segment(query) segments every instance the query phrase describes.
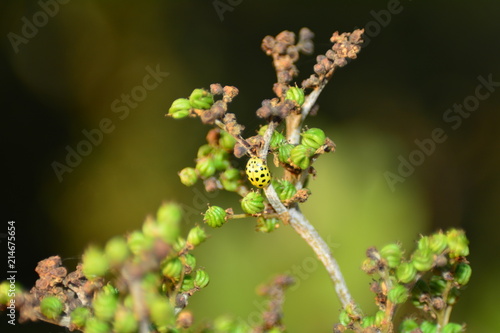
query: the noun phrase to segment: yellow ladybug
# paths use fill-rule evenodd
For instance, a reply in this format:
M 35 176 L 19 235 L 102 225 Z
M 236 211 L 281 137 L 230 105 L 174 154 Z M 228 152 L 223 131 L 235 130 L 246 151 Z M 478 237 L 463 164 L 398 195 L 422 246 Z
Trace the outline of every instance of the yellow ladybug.
M 253 185 L 259 188 L 263 188 L 269 184 L 271 180 L 271 176 L 268 168 L 263 159 L 257 157 L 253 157 L 249 159 L 249 160 L 246 166 L 246 173 L 249 180 Z

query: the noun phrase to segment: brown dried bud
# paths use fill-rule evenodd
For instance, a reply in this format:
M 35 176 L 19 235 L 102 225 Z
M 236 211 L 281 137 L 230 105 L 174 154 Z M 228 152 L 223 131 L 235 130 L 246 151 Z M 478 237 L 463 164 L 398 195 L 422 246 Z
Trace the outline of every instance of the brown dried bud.
M 278 71 L 277 74 L 277 78 L 279 83 L 289 83 L 293 78 L 293 71 Z
M 215 177 L 211 177 L 209 178 L 204 180 L 204 182 L 205 190 L 208 192 L 213 192 L 219 189 L 218 187 L 217 180 Z
M 276 42 L 273 48 L 273 53 L 276 53 L 282 55 L 286 54 L 286 51 L 288 47 L 288 44 L 281 42 Z
M 215 118 L 217 119 L 221 119 L 227 110 L 227 104 L 224 102 L 220 100 L 219 100 L 215 102 L 210 109 L 211 112 L 213 112 Z
M 280 32 L 276 37 L 276 41 L 285 43 L 286 44 L 291 45 L 295 44 L 295 35 L 293 32 L 285 30 L 285 31 Z
M 299 52 L 297 48 L 298 47 L 293 46 L 289 46 L 287 50 L 287 54 L 290 58 L 292 62 L 296 62 L 299 58 Z
M 224 91 L 223 98 L 224 102 L 228 103 L 232 101 L 232 99 L 238 95 L 239 91 L 236 87 L 232 86 L 224 86 L 223 91 Z
M 206 139 L 208 144 L 214 146 L 216 146 L 220 137 L 220 130 L 217 128 L 213 128 L 215 129 L 211 129 L 207 134 Z
M 273 107 L 271 101 L 271 100 L 266 99 L 268 100 L 263 100 L 261 104 L 262 105 L 256 112 L 257 116 L 261 118 L 266 119 L 270 117 L 272 115 L 273 111 L 272 112 Z
M 226 113 L 223 119 L 224 124 L 225 123 L 226 127 L 226 131 L 233 136 L 239 136 L 244 129 L 244 126 L 237 123 L 236 120 L 236 116 L 232 113 Z
M 322 63 L 318 63 L 314 65 L 313 69 L 316 74 L 320 76 L 324 76 L 327 72 L 327 70 Z
M 310 30 L 307 28 L 302 28 L 299 33 L 299 41 L 297 44 L 297 49 L 301 52 L 308 55 L 312 54 L 314 51 L 314 45 L 312 41 L 314 37 L 314 33 Z
M 191 312 L 187 310 L 182 310 L 184 311 L 180 312 L 178 316 L 176 321 L 177 325 L 185 329 L 191 327 L 194 321 L 194 317 L 192 313 Z
M 274 37 L 270 36 L 266 36 L 263 40 L 261 46 L 262 50 L 267 54 L 265 55 L 271 55 L 275 44 L 275 40 Z
M 313 89 L 318 86 L 319 86 L 320 82 L 319 78 L 315 75 L 313 73 L 310 77 L 302 82 L 302 87 L 303 89 L 307 89 L 309 88 Z
M 277 97 L 281 98 L 281 97 L 285 96 L 286 92 L 289 88 L 287 84 L 281 83 L 275 83 L 273 87 L 273 90 Z
M 310 40 L 314 38 L 314 34 L 309 28 L 305 27 L 304 27 L 300 29 L 299 34 L 299 42 L 302 40 Z
M 210 85 L 210 90 L 211 94 L 216 95 L 221 95 L 223 93 L 223 89 L 221 85 L 222 84 L 216 83 Z
M 243 156 L 247 153 L 248 149 L 247 147 L 243 146 L 240 142 L 236 142 L 233 153 L 236 158 L 239 158 Z

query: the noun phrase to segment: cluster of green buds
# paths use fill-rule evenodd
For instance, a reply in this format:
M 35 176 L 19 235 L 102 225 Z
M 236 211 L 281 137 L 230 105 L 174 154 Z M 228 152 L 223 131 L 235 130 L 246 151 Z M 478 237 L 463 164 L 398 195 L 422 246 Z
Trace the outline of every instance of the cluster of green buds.
M 323 130 L 316 128 L 311 128 L 300 134 L 302 138 L 300 144 L 296 145 L 288 143 L 283 135 L 276 131 L 273 133 L 270 144 L 270 148 L 277 158 L 280 163 L 286 166 L 291 166 L 296 169 L 307 170 L 316 156 L 333 150 L 334 146 L 333 142 L 327 138 Z M 267 128 L 263 126 L 258 134 L 264 133 Z
M 147 218 L 141 230 L 134 231 L 125 237 L 119 236 L 110 239 L 103 248 L 91 246 L 84 252 L 82 264 L 78 266 L 77 270 L 66 277 L 75 277 L 79 282 L 70 289 L 65 287 L 60 281 L 51 281 L 55 286 L 53 294 L 47 293 L 34 301 L 39 303 L 40 313 L 46 321 L 57 323 L 68 320 L 70 330 L 81 330 L 87 333 L 132 333 L 141 331 L 141 322 L 147 322 L 151 330 L 157 332 L 176 332 L 187 327 L 186 315 L 179 319 L 182 309 L 187 305 L 187 298 L 208 285 L 209 277 L 205 270 L 197 267 L 195 258 L 191 251 L 206 240 L 205 231 L 199 226 L 192 227 L 185 238 L 181 235 L 180 223 L 182 218 L 181 207 L 173 203 L 165 203 L 158 209 L 156 216 Z M 34 298 L 26 295 L 25 301 Z M 0 296 L 3 296 L 3 288 L 0 288 Z M 0 297 L 3 302 L 8 300 L 4 297 Z
M 217 129 L 212 129 L 207 136 L 208 143 L 201 146 L 198 150 L 195 167 L 186 167 L 179 172 L 179 176 L 182 183 L 187 186 L 192 186 L 200 179 L 205 180 L 205 188 L 210 191 L 217 189 L 222 189 L 233 192 L 238 190 L 242 183 L 243 179 L 240 170 L 232 166 L 231 159 L 232 153 L 236 140 L 229 134 L 225 131 Z
M 175 100 L 170 107 L 167 115 L 175 119 L 179 119 L 184 118 L 192 114 L 193 109 L 207 110 L 211 108 L 214 103 L 213 95 L 209 92 L 203 89 L 194 89 L 188 98 L 179 98 Z
M 423 321 L 419 323 L 413 318 L 403 321 L 400 327 L 400 332 L 409 333 L 418 330 L 425 333 L 437 332 L 438 326 L 441 332 L 451 332 L 456 333 L 465 331 L 464 325 L 448 322 L 450 311 L 457 301 L 461 290 L 468 283 L 471 276 L 471 268 L 466 258 L 469 253 L 468 240 L 462 230 L 452 229 L 445 233 L 440 231 L 429 236 L 422 236 L 417 243 L 417 247 L 410 255 L 406 256 L 400 244 L 396 243 L 386 245 L 379 250 L 371 247 L 367 252 L 367 256 L 362 266 L 363 270 L 375 278 L 370 289 L 376 293 L 376 300 L 379 310 L 374 316 L 359 316 L 358 312 L 349 313 L 347 309 L 343 310 L 340 316 L 340 323 L 337 330 L 359 326 L 364 328 L 373 327 L 384 330 L 393 318 L 387 316 L 395 313 L 395 309 L 410 300 L 416 308 L 425 312 L 428 318 L 434 318 L 434 321 Z

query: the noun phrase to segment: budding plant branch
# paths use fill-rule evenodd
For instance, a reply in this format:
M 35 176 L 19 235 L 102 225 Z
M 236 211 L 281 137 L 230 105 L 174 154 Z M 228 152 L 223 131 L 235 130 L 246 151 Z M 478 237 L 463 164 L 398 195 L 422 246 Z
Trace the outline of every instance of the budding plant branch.
M 188 98 L 178 98 L 172 104 L 166 115 L 174 119 L 197 118 L 211 127 L 206 137 L 207 142 L 198 149 L 195 167 L 186 167 L 179 172 L 180 182 L 189 187 L 202 180 L 206 192 L 224 190 L 240 196 L 241 213 L 238 207 L 223 208 L 212 204 L 203 215 L 203 222 L 211 228 L 219 228 L 231 220 L 254 221 L 256 231 L 266 233 L 290 226 L 307 242 L 328 272 L 342 307 L 333 329 L 334 333 L 353 331 L 359 333 L 396 332 L 395 313 L 408 300 L 414 305 L 414 312 L 399 323 L 399 332 L 459 333 L 465 331 L 465 324 L 451 322 L 451 313 L 463 288 L 469 281 L 472 270 L 466 257 L 469 253 L 468 241 L 463 230 L 452 229 L 419 238 L 416 250 L 406 256 L 400 243 L 391 243 L 379 249 L 368 248 L 362 270 L 373 278 L 369 289 L 375 294 L 376 314 L 366 315 L 354 301 L 339 267 L 327 244 L 300 210 L 300 204 L 308 200 L 310 192 L 307 186 L 309 179 L 318 176 L 313 164 L 321 156 L 335 151 L 335 143 L 319 128 L 304 128 L 304 121 L 318 111 L 317 100 L 336 70 L 355 60 L 361 49 L 363 29 L 341 34 L 334 32 L 331 38 L 332 46 L 324 55 L 317 56 L 312 75 L 298 86 L 293 80 L 298 74 L 296 63 L 300 54 L 312 55 L 314 33 L 303 27 L 297 41 L 294 32 L 284 31 L 274 37 L 266 35 L 260 47 L 272 58 L 278 81 L 273 86 L 274 98 L 264 100 L 255 114 L 266 123 L 252 136 L 244 138 L 244 126 L 238 123 L 236 114 L 228 112 L 229 105 L 239 92 L 237 88 L 214 83 L 208 89 L 194 89 Z M 168 201 L 160 207 L 154 216 L 147 216 L 141 229 L 110 239 L 103 248 L 89 245 L 75 271 L 68 272 L 57 255 L 40 261 L 36 268 L 39 278 L 31 291 L 24 291 L 11 280 L 0 283 L 0 309 L 14 317 L 17 309 L 20 322 L 42 320 L 68 329 L 92 333 L 134 333 L 209 332 L 218 333 L 237 332 L 254 333 L 285 332 L 283 308 L 285 290 L 293 284 L 293 277 L 281 274 L 258 291 L 267 301 L 258 323 L 253 325 L 234 319 L 215 319 L 210 323 L 194 324 L 194 315 L 187 309 L 189 298 L 209 285 L 210 278 L 206 270 L 198 267 L 192 251 L 208 238 L 202 226 L 194 225 L 184 237 L 181 231 L 182 207 Z M 245 170 L 241 170 L 236 159 L 248 158 Z M 272 174 L 267 162 L 270 156 L 276 169 Z

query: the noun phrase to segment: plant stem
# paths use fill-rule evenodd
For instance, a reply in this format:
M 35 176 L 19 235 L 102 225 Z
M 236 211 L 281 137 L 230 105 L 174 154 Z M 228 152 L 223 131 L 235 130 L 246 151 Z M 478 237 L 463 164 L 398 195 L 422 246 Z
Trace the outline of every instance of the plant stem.
M 289 220 L 290 224 L 294 229 L 307 243 L 311 247 L 326 269 L 335 287 L 336 292 L 344 308 L 351 304 L 355 303 L 348 289 L 338 264 L 332 254 L 330 249 L 326 243 L 309 221 L 307 220 L 298 207 L 292 207 L 288 209 L 281 203 L 273 186 L 269 185 L 265 190 L 266 195 L 270 203 L 278 214 L 289 214 Z
M 325 267 L 330 276 L 331 279 L 334 284 L 336 292 L 344 308 L 351 304 L 355 304 L 351 294 L 350 294 L 339 266 L 332 254 L 330 249 L 326 243 L 313 226 L 309 222 L 301 212 L 298 207 L 293 207 L 289 209 L 290 219 L 290 224 L 294 229 L 308 244 L 314 251 Z

